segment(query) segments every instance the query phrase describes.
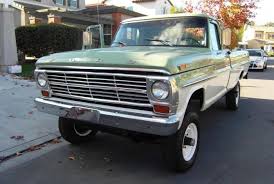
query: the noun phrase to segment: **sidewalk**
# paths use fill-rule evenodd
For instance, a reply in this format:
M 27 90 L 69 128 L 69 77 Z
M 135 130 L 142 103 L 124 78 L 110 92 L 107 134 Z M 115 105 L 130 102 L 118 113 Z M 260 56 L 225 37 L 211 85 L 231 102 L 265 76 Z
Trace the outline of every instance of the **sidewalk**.
M 36 87 L 35 82 L 24 80 L 18 78 L 10 75 L 0 75 L 0 157 L 2 158 L 17 153 L 30 147 L 36 145 L 46 142 L 59 136 L 57 120 L 57 117 L 52 116 L 42 113 L 38 112 L 35 106 L 34 101 L 35 97 L 40 96 L 39 91 Z

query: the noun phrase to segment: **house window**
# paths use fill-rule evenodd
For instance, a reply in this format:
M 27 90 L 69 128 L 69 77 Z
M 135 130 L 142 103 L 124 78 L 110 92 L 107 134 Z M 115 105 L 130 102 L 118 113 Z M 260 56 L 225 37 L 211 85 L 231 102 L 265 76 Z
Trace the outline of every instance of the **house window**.
M 108 24 L 104 24 L 103 30 L 104 34 L 104 41 L 106 46 L 110 46 L 112 41 L 112 25 Z
M 55 3 L 59 5 L 64 5 L 64 0 L 55 0 Z
M 269 33 L 268 35 L 268 39 L 270 39 L 274 40 L 274 33 Z
M 258 33 L 258 31 L 255 35 L 255 37 L 261 39 L 262 37 L 262 33 Z
M 69 7 L 78 8 L 78 0 L 68 0 L 68 5 Z

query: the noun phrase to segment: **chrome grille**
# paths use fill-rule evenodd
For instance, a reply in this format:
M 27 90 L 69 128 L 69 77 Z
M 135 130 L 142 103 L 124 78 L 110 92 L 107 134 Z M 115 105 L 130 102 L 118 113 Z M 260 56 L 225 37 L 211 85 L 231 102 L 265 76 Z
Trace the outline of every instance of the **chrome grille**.
M 122 104 L 140 106 L 147 107 L 151 107 L 147 94 L 147 86 L 146 77 L 134 75 L 118 73 L 105 73 L 95 72 L 79 71 L 75 71 L 74 72 L 72 68 L 70 71 L 54 70 L 46 70 L 46 72 L 49 82 L 50 87 L 54 96 L 64 97 L 72 99 L 86 100 L 90 101 L 101 102 L 105 102 L 115 104 Z

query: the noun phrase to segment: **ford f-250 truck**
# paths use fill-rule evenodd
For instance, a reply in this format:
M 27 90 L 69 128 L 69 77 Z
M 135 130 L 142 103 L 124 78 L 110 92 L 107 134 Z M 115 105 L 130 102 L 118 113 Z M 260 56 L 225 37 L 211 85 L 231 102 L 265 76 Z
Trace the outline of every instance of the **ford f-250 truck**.
M 54 54 L 41 58 L 37 62 L 35 73 L 37 84 L 43 95 L 35 100 L 38 110 L 59 116 L 59 130 L 64 139 L 73 144 L 78 144 L 92 139 L 98 131 L 116 133 L 134 138 L 148 138 L 152 139 L 159 138 L 162 145 L 164 157 L 168 165 L 178 171 L 185 171 L 192 166 L 196 157 L 199 144 L 199 124 L 198 113 L 207 109 L 216 101 L 225 96 L 227 109 L 238 110 L 240 95 L 240 85 L 239 80 L 247 75 L 249 64 L 249 54 L 245 51 L 231 51 L 223 48 L 230 43 L 229 36 L 215 19 L 205 15 L 183 14 L 176 15 L 150 16 L 130 19 L 123 21 L 110 48 L 104 48 L 76 51 Z

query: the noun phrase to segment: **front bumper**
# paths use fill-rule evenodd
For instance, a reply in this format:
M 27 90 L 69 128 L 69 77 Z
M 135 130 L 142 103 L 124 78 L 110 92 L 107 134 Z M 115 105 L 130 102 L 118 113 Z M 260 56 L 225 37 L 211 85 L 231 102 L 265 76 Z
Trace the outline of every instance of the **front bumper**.
M 35 102 L 38 109 L 40 111 L 59 116 L 60 117 L 65 117 L 87 122 L 103 126 L 116 128 L 143 133 L 164 136 L 172 135 L 178 130 L 179 121 L 176 115 L 174 115 L 167 117 L 155 117 L 155 115 L 137 113 L 132 111 L 114 110 L 105 109 L 96 107 L 86 103 L 78 104 L 71 101 L 63 101 L 63 102 L 40 98 L 36 98 Z
M 251 63 L 249 67 L 249 69 L 255 70 L 254 69 L 256 70 L 257 69 L 264 69 L 264 65 L 260 65 L 253 63 Z

